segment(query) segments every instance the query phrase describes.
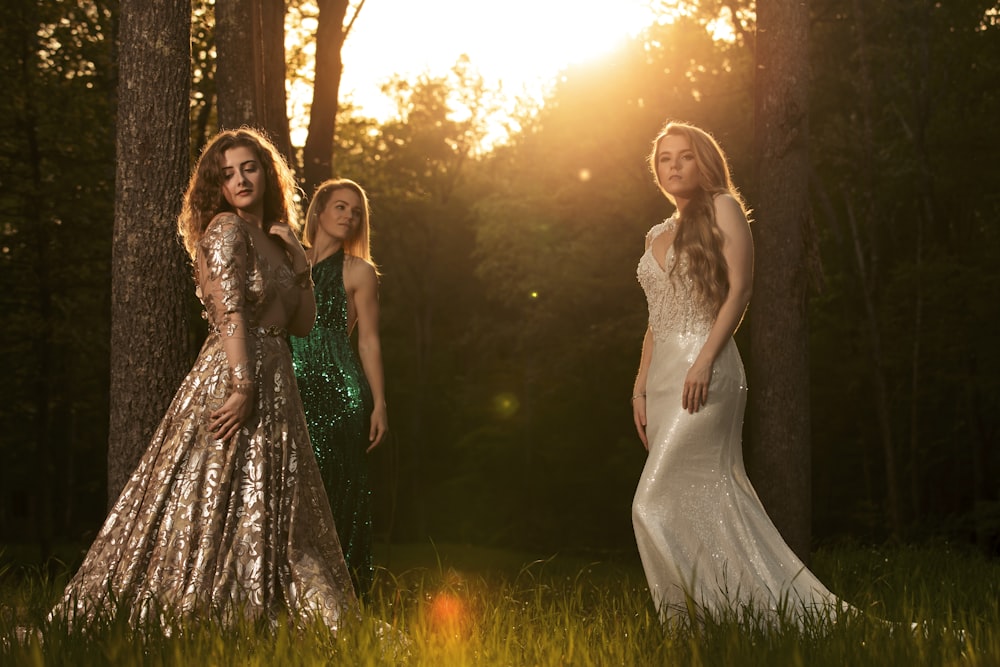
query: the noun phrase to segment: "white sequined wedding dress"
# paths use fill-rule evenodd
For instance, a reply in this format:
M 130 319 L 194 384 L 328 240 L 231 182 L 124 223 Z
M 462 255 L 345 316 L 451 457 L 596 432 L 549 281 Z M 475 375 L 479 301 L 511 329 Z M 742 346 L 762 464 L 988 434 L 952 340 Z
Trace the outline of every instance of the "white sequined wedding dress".
M 661 267 L 648 247 L 639 262 L 637 274 L 648 301 L 650 327 L 654 342 L 646 386 L 648 457 L 633 501 L 632 514 L 636 540 L 653 601 L 664 619 L 689 613 L 689 601 L 696 615 L 744 611 L 747 606 L 768 616 L 784 608 L 796 620 L 813 610 L 831 610 L 842 604 L 795 556 L 770 520 L 746 474 L 742 454 L 742 429 L 747 390 L 744 368 L 734 341 L 730 340 L 714 363 L 707 404 L 693 415 L 681 408 L 684 379 L 707 337 L 714 316 L 692 290 L 683 255 L 679 262 L 671 246 L 666 254 L 666 267 Z M 672 218 L 651 228 L 649 241 L 676 225 Z

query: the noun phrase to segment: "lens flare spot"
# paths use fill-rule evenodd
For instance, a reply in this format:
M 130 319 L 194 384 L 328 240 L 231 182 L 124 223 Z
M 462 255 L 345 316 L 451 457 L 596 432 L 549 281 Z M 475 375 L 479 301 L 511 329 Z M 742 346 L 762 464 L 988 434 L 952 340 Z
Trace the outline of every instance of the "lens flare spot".
M 589 181 L 591 178 L 591 173 L 590 169 L 586 168 L 581 168 L 578 173 L 578 177 L 580 181 L 585 182 Z
M 430 602 L 427 612 L 427 619 L 430 630 L 436 634 L 450 638 L 459 638 L 468 634 L 471 628 L 471 615 L 467 605 L 461 597 L 452 593 L 442 591 L 436 594 Z
M 502 418 L 508 418 L 512 417 L 518 412 L 520 405 L 518 397 L 514 394 L 510 392 L 502 392 L 493 397 L 493 407 L 496 414 Z

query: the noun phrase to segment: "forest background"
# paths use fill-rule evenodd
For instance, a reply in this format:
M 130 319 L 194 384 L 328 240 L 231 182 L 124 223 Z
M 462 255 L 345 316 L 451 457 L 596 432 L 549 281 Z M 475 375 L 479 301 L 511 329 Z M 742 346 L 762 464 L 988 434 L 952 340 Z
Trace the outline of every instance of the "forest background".
M 647 312 L 634 270 L 647 229 L 670 213 L 645 164 L 651 140 L 668 117 L 710 129 L 730 154 L 735 178 L 752 208 L 759 188 L 754 168 L 755 5 L 741 1 L 700 0 L 600 60 L 564 70 L 541 105 L 527 100 L 508 119 L 508 140 L 485 146 L 500 100 L 477 74 L 474 62 L 459 60 L 451 73 L 386 82 L 399 113 L 380 121 L 339 105 L 330 171 L 362 182 L 372 196 L 375 257 L 382 271 L 383 334 L 392 436 L 371 458 L 378 537 L 386 542 L 444 541 L 548 551 L 629 552 L 634 548 L 628 506 L 645 457 L 632 425 L 629 399 Z M 812 214 L 805 243 L 808 289 L 813 541 L 946 538 L 1000 553 L 1000 356 L 997 352 L 1000 219 L 1000 14 L 996 1 L 815 0 L 810 4 L 809 177 Z M 0 310 L 0 542 L 37 544 L 44 558 L 60 542 L 88 543 L 106 511 L 112 343 L 112 241 L 115 213 L 119 5 L 101 0 L 12 0 L 0 8 Z M 212 6 L 194 1 L 188 162 L 218 126 Z M 204 334 L 188 277 L 186 356 Z M 751 477 L 761 489 L 774 471 L 754 463 L 765 447 L 746 432 Z M 291 48 L 287 54 L 287 81 L 312 78 L 305 52 Z M 746 324 L 737 335 L 754 392 L 754 362 Z M 717 40 L 707 26 L 715 19 L 731 23 L 732 39 Z M 155 303 L 131 303 L 123 318 L 155 313 Z M 292 0 L 287 16 L 309 14 L 310 4 Z M 162 253 L 187 274 L 178 246 Z M 302 166 L 304 147 L 290 147 L 290 160 Z

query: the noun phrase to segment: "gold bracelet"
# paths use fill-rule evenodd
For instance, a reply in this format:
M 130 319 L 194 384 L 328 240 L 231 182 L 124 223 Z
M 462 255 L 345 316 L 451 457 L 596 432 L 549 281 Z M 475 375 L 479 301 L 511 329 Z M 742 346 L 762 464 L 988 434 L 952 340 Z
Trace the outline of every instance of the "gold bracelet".
M 250 382 L 239 382 L 233 384 L 233 392 L 248 395 L 252 395 L 254 391 L 254 383 Z
M 646 393 L 644 391 L 643 393 L 637 394 L 631 397 L 631 401 L 633 402 L 638 398 L 644 398 L 646 397 Z

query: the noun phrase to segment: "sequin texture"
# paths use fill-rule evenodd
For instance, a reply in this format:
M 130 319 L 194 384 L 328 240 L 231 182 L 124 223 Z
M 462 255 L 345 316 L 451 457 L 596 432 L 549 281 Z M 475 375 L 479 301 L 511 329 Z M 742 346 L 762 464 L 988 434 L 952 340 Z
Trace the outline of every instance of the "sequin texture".
M 830 609 L 840 603 L 789 549 L 768 517 L 746 473 L 742 453 L 742 430 L 747 391 L 744 368 L 734 340 L 728 342 L 714 363 L 707 404 L 692 415 L 682 408 L 682 392 L 686 374 L 703 346 L 711 327 L 713 314 L 692 288 L 685 260 L 675 258 L 673 247 L 668 249 L 666 267 L 659 266 L 649 246 L 638 263 L 637 276 L 647 298 L 653 347 L 645 390 L 649 453 L 633 500 L 632 515 L 637 544 L 653 600 L 664 619 L 688 614 L 687 597 L 700 609 L 718 613 L 749 606 L 770 615 L 783 608 L 800 620 L 808 610 Z M 649 240 L 673 228 L 671 219 L 652 228 Z
M 311 439 L 331 504 L 346 559 L 359 593 L 363 595 L 371 588 L 373 569 L 372 545 L 373 539 L 372 516 L 366 454 L 373 401 L 370 389 L 348 332 L 348 304 L 343 279 L 345 257 L 343 249 L 313 266 L 318 320 L 307 338 L 291 338 L 294 366 L 300 389 Z

